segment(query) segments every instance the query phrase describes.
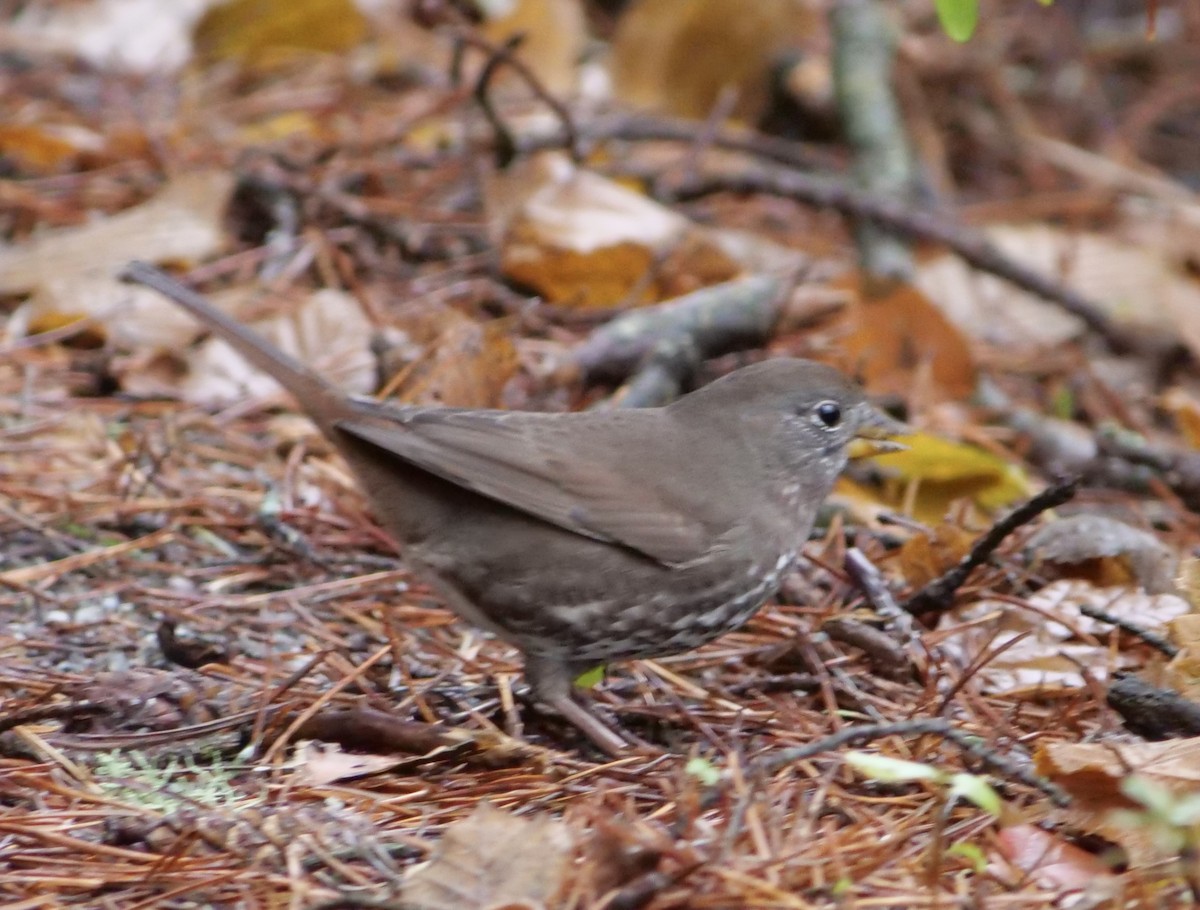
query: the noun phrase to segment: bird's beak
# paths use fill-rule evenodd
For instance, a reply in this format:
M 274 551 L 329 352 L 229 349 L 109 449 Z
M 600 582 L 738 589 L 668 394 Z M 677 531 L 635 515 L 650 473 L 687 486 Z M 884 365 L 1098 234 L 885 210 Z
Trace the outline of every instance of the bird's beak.
M 873 407 L 868 406 L 868 411 L 864 416 L 862 422 L 849 446 L 849 456 L 852 460 L 905 450 L 908 446 L 895 441 L 892 437 L 909 434 L 913 431 L 908 426 Z

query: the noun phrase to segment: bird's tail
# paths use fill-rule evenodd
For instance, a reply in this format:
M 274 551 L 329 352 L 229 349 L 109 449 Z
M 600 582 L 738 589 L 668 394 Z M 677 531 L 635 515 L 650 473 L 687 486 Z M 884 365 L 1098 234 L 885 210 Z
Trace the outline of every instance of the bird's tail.
M 188 311 L 209 329 L 228 343 L 253 365 L 271 376 L 293 396 L 304 411 L 327 433 L 345 409 L 345 396 L 334 385 L 256 332 L 227 315 L 204 297 L 187 288 L 164 272 L 144 262 L 133 261 L 123 270 L 121 278 L 152 288 Z

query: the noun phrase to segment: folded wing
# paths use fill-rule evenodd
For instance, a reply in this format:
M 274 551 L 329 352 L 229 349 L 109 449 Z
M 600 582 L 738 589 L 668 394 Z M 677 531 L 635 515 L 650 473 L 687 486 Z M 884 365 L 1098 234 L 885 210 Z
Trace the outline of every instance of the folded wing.
M 677 565 L 701 557 L 713 547 L 713 536 L 701 521 L 690 517 L 627 469 L 619 472 L 602 458 L 590 458 L 583 465 L 567 453 L 581 451 L 580 442 L 593 433 L 594 421 L 547 421 L 540 415 L 517 412 L 487 412 L 438 409 L 387 410 L 386 415 L 373 416 L 368 406 L 360 419 L 338 421 L 337 429 L 383 449 L 439 477 L 575 533 L 630 548 L 665 565 Z M 605 429 L 606 443 L 592 453 L 610 452 L 613 459 L 623 457 L 610 422 Z

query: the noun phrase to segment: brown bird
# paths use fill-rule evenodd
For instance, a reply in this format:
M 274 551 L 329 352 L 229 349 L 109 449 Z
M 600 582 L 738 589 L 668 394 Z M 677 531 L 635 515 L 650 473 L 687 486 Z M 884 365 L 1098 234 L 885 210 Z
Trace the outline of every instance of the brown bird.
M 862 391 L 831 367 L 799 359 L 775 359 L 742 368 L 662 408 L 554 414 L 391 405 L 347 395 L 162 272 L 143 263 L 132 263 L 125 277 L 157 290 L 181 305 L 289 392 L 350 464 L 382 524 L 393 535 L 408 566 L 438 591 L 458 616 L 509 641 L 525 655 L 525 675 L 537 699 L 556 709 L 608 753 L 619 753 L 625 741 L 573 699 L 573 682 L 581 673 L 615 660 L 657 657 L 690 650 L 744 624 L 774 592 L 790 569 L 856 438 L 882 439 L 904 428 L 866 402 Z

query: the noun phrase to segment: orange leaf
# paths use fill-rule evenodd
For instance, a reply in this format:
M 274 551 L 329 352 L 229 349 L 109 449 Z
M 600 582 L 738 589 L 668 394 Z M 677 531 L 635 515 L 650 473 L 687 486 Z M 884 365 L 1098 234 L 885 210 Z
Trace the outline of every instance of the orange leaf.
M 843 342 L 845 361 L 840 366 L 858 376 L 872 391 L 902 395 L 911 390 L 918 370 L 927 370 L 937 391 L 946 398 L 961 399 L 970 395 L 975 386 L 975 367 L 966 340 L 924 293 L 909 284 L 897 283 L 879 294 L 865 292 L 858 275 L 837 283 L 857 293 L 860 301 L 851 310 L 852 332 Z

